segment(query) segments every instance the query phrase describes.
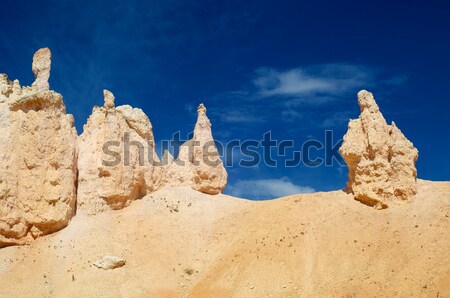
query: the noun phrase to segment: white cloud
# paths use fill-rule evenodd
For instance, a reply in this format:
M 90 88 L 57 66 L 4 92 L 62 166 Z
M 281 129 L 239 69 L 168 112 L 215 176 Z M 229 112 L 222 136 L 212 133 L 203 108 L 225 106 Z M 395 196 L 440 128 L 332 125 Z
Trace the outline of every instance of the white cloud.
M 326 64 L 300 68 L 294 68 L 286 70 L 279 70 L 272 68 L 261 68 L 256 71 L 256 75 L 253 81 L 258 97 L 280 97 L 301 99 L 303 102 L 318 103 L 326 102 L 334 98 L 350 91 L 356 88 L 371 86 L 374 80 L 374 74 L 373 70 L 365 66 L 335 63 L 336 64 Z
M 405 82 L 407 77 L 400 75 L 387 74 L 385 70 L 365 65 L 346 63 L 330 63 L 283 69 L 265 67 L 256 69 L 248 82 L 244 83 L 241 90 L 225 92 L 214 96 L 214 100 L 225 102 L 229 107 L 226 112 L 222 110 L 216 114 L 222 122 L 233 123 L 267 122 L 277 116 L 281 117 L 282 121 L 290 122 L 308 118 L 308 112 L 326 104 L 330 110 L 337 114 L 329 116 L 324 113 L 314 115 L 316 121 L 311 121 L 311 125 L 326 127 L 343 124 L 349 113 L 344 104 L 354 102 L 358 91 L 362 89 L 373 89 L 383 87 L 383 91 L 390 90 Z
M 294 194 L 303 193 L 311 193 L 315 191 L 314 189 L 308 186 L 302 186 L 292 183 L 288 178 L 284 177 L 279 179 L 266 179 L 244 180 L 238 180 L 235 184 L 231 185 L 227 188 L 227 192 L 231 195 L 244 198 L 262 200 L 275 198 Z

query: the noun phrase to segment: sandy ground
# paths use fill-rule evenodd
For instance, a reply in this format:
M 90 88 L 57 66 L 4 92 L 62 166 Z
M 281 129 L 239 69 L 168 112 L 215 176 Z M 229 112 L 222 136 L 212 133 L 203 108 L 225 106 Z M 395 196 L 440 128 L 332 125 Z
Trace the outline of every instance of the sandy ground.
M 167 188 L 151 194 L 122 210 L 103 213 L 95 216 L 77 215 L 68 227 L 57 233 L 40 238 L 29 246 L 0 248 L 0 297 L 224 297 L 450 297 L 450 182 L 419 181 L 419 193 L 410 203 L 383 210 L 376 210 L 353 200 L 351 196 L 342 191 L 289 196 L 272 201 L 254 202 L 223 195 L 212 196 L 199 193 L 187 188 Z M 92 264 L 106 254 L 126 259 L 126 266 L 113 270 L 101 270 Z

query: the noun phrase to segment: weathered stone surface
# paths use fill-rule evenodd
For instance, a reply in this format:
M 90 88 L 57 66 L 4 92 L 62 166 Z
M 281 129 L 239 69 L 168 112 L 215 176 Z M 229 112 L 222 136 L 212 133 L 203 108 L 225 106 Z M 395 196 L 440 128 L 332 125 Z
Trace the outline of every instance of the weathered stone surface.
M 168 161 L 165 171 L 166 173 L 164 179 L 166 184 L 173 185 L 191 185 L 192 188 L 201 192 L 211 194 L 217 194 L 224 190 L 226 186 L 228 176 L 221 160 L 213 139 L 211 128 L 211 123 L 206 114 L 206 109 L 202 103 L 197 109 L 198 115 L 197 121 L 194 129 L 193 138 L 182 145 L 177 159 L 174 161 L 169 152 L 163 159 Z
M 111 92 L 108 90 L 103 90 L 104 98 L 104 107 L 108 109 L 116 107 L 115 106 L 115 97 L 112 92 Z
M 128 205 L 134 200 L 142 198 L 146 193 L 154 190 L 158 187 L 160 167 L 154 167 L 155 163 L 159 162 L 154 149 L 154 140 L 151 123 L 142 110 L 130 107 L 129 105 L 114 107 L 113 94 L 105 89 L 104 94 L 105 103 L 104 107 L 94 107 L 93 111 L 78 142 L 79 148 L 78 169 L 79 173 L 78 184 L 78 205 L 80 209 L 92 214 L 111 209 L 121 209 Z
M 127 262 L 123 259 L 119 257 L 113 256 L 104 256 L 102 259 L 92 264 L 98 268 L 105 270 L 109 270 L 118 268 L 124 266 L 126 263 Z
M 50 76 L 51 64 L 51 51 L 47 48 L 42 48 L 37 51 L 34 55 L 33 59 L 32 70 L 35 77 L 35 81 L 32 86 L 38 89 L 36 90 L 49 90 L 49 85 L 48 81 Z
M 359 118 L 355 120 L 349 120 L 348 131 L 344 137 L 344 141 L 340 149 L 341 154 L 347 162 L 349 170 L 347 188 L 354 194 L 356 199 L 366 204 L 380 208 L 385 208 L 399 201 L 406 201 L 417 193 L 416 179 L 417 174 L 415 163 L 418 157 L 418 151 L 396 126 L 393 121 L 391 125 L 387 124 L 374 99 L 372 93 L 363 90 L 358 93 L 358 101 L 361 111 Z
M 67 225 L 74 213 L 76 197 L 76 144 L 77 136 L 72 115 L 67 115 L 61 95 L 53 91 L 48 91 L 48 81 L 51 55 L 49 49 L 41 49 L 34 55 L 33 70 L 36 76 L 36 80 L 31 87 L 21 87 L 18 81 L 11 82 L 5 74 L 0 75 L 0 236 L 0 247 L 8 245 L 25 243 L 33 238 L 59 230 Z

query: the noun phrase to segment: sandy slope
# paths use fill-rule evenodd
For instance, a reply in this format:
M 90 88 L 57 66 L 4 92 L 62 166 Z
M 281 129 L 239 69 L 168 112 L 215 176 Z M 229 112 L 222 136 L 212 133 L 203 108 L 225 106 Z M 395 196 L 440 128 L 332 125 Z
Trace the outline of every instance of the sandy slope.
M 163 189 L 144 198 L 125 209 L 93 216 L 78 214 L 67 228 L 57 233 L 39 239 L 29 246 L 0 248 L 0 296 L 5 297 L 294 297 L 450 297 L 450 182 L 419 181 L 419 194 L 410 204 L 379 211 L 361 204 L 342 191 L 292 196 L 264 202 L 253 202 L 222 195 L 210 196 L 184 188 Z M 114 255 L 125 258 L 127 263 L 124 267 L 106 271 L 97 268 L 91 264 L 105 255 Z

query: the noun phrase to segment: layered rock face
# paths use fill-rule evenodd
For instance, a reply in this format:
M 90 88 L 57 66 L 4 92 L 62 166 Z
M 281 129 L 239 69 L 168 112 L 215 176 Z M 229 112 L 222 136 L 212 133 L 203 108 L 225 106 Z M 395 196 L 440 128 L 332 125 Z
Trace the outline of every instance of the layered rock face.
M 355 120 L 350 120 L 347 133 L 344 137 L 344 141 L 340 149 L 340 153 L 346 161 L 349 169 L 347 189 L 353 193 L 356 199 L 366 204 L 380 208 L 385 208 L 397 202 L 406 201 L 417 193 L 416 179 L 417 173 L 415 165 L 418 157 L 418 151 L 396 126 L 393 121 L 391 125 L 387 124 L 374 99 L 372 93 L 363 90 L 358 93 L 358 101 L 361 111 L 359 118 Z
M 8 245 L 24 243 L 33 238 L 59 230 L 67 225 L 74 213 L 76 198 L 76 144 L 77 136 L 72 115 L 67 115 L 61 94 L 49 90 L 48 80 L 50 75 L 51 59 L 51 53 L 49 49 L 41 49 L 33 57 L 33 72 L 36 79 L 31 87 L 21 87 L 17 80 L 10 82 L 6 74 L 0 74 L 0 214 L 0 247 Z
M 198 115 L 197 121 L 194 129 L 193 138 L 182 145 L 177 159 L 175 161 L 169 152 L 164 152 L 163 161 L 167 162 L 165 169 L 164 184 L 173 185 L 189 185 L 194 189 L 207 194 L 217 194 L 221 192 L 225 189 L 228 175 L 221 160 L 213 139 L 211 128 L 211 123 L 206 114 L 206 109 L 202 103 L 197 109 Z
M 134 200 L 141 198 L 158 187 L 161 174 L 161 167 L 155 166 L 159 161 L 154 149 L 154 139 L 152 131 L 152 126 L 148 118 L 142 110 L 127 105 L 115 107 L 114 102 L 114 94 L 104 89 L 104 107 L 95 107 L 84 128 L 78 143 L 79 148 L 78 169 L 79 173 L 78 182 L 78 207 L 90 214 L 95 214 L 99 212 L 111 209 L 121 209 L 128 205 Z

